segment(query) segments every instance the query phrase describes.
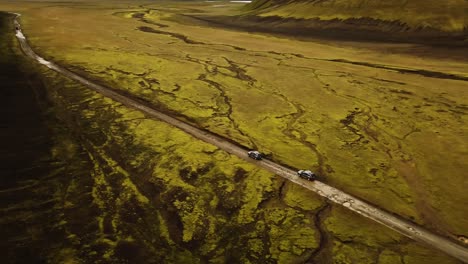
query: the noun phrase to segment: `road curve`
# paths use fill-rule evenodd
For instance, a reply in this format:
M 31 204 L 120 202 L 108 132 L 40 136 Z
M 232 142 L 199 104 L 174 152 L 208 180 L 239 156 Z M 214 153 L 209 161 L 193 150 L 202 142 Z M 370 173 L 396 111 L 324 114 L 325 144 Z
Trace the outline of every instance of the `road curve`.
M 468 249 L 446 238 L 431 232 L 424 228 L 369 204 L 333 187 L 319 181 L 311 182 L 297 177 L 296 172 L 281 165 L 275 163 L 269 160 L 264 160 L 256 161 L 249 158 L 246 152 L 243 148 L 220 137 L 211 133 L 202 130 L 150 107 L 144 105 L 137 101 L 98 84 L 92 82 L 62 67 L 39 56 L 30 48 L 17 20 L 15 19 L 16 36 L 23 52 L 28 56 L 51 69 L 62 74 L 67 77 L 81 83 L 105 96 L 110 98 L 127 106 L 138 110 L 149 116 L 156 118 L 176 127 L 199 139 L 214 145 L 227 152 L 250 162 L 305 188 L 315 192 L 320 195 L 357 213 L 394 230 L 410 238 L 423 243 L 441 251 L 462 261 L 468 264 Z M 18 18 L 21 14 L 15 14 Z

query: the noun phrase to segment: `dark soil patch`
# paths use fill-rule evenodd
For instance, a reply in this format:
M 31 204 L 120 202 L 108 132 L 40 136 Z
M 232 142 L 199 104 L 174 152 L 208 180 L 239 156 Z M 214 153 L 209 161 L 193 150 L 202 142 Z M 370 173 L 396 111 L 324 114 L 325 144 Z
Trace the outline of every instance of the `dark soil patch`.
M 179 39 L 188 44 L 205 44 L 201 42 L 194 41 L 190 39 L 184 35 L 176 33 L 168 32 L 155 29 L 150 27 L 145 26 L 141 26 L 137 28 L 139 29 L 138 30 L 149 33 L 152 33 L 166 35 Z

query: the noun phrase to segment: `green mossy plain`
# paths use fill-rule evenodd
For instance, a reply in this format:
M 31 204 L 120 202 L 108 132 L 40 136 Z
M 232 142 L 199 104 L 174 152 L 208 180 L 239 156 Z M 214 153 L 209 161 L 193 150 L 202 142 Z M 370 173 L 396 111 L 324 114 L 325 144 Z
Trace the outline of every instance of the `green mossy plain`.
M 298 168 L 309 168 L 319 173 L 328 183 L 427 227 L 451 235 L 463 235 L 466 229 L 466 217 L 461 205 L 466 196 L 463 174 L 467 164 L 463 159 L 463 124 L 466 118 L 466 83 L 462 81 L 431 78 L 329 61 L 324 50 L 303 48 L 293 41 L 263 36 L 254 36 L 266 46 L 251 44 L 253 35 L 185 25 L 176 23 L 178 16 L 173 13 L 177 5 L 164 7 L 129 8 L 130 11 L 109 9 L 96 13 L 91 9 L 81 9 L 78 14 L 69 12 L 74 8 L 54 7 L 32 12 L 22 18 L 25 30 L 34 49 L 43 55 L 99 82 L 142 98 L 163 110 L 173 112 L 197 125 L 236 141 L 247 147 L 259 149 L 274 160 Z M 409 63 L 413 67 L 427 67 L 442 70 L 446 67 L 428 59 L 406 58 L 400 54 L 383 58 L 396 64 Z M 355 49 L 346 54 L 340 46 L 331 56 L 347 56 L 349 60 L 361 60 L 363 52 Z M 268 45 L 279 45 L 283 43 L 306 54 L 272 52 Z M 86 19 L 99 21 L 92 32 L 72 25 L 90 23 Z M 452 72 L 465 66 L 460 62 L 447 62 L 446 70 Z M 53 14 L 68 31 L 56 30 L 57 22 L 48 18 Z M 72 24 L 59 18 L 68 14 L 78 20 Z M 137 30 L 143 25 L 153 27 L 154 33 Z M 214 40 L 200 40 L 208 34 L 215 36 Z M 105 29 L 114 27 L 123 29 L 117 32 Z M 225 44 L 228 37 L 233 43 Z M 423 143 L 435 139 L 433 144 Z
M 94 220 L 88 219 L 94 226 L 93 232 L 85 233 L 77 228 L 70 228 L 67 219 L 61 224 L 68 234 L 67 238 L 73 246 L 60 251 L 61 258 L 70 260 L 124 262 L 221 263 L 232 261 L 246 263 L 303 263 L 314 259 L 319 251 L 329 263 L 354 263 L 358 260 L 365 260 L 371 263 L 383 263 L 390 256 L 408 259 L 407 264 L 435 257 L 442 263 L 458 263 L 451 259 L 423 247 L 378 224 L 349 212 L 345 208 L 328 205 L 317 195 L 281 179 L 164 123 L 146 117 L 142 114 L 103 97 L 44 68 L 40 71 L 46 77 L 45 81 L 58 118 L 72 128 L 93 165 L 91 171 Z M 89 210 L 86 205 L 65 201 L 67 210 Z M 63 145 L 55 147 L 55 154 L 67 149 L 71 143 L 65 141 Z M 320 245 L 320 236 L 328 236 L 328 242 Z M 329 212 L 319 217 L 317 213 L 327 207 Z M 69 191 L 80 188 L 72 185 Z M 73 225 L 80 225 L 76 218 Z M 391 253 L 380 253 L 385 249 Z
M 93 93 L 48 71 L 44 71 L 51 96 L 61 117 L 79 136 L 93 166 L 93 203 L 99 211 L 95 219 L 97 231 L 84 240 L 82 234 L 70 232 L 69 238 L 74 247 L 63 250 L 62 255 L 71 259 L 88 258 L 94 260 L 172 261 L 182 263 L 241 261 L 245 263 L 302 263 L 313 255 L 319 246 L 320 233 L 314 223 L 317 214 L 325 205 L 318 196 L 286 183 L 283 187 L 280 179 L 168 126 Z M 103 44 L 85 44 L 78 38 L 75 43 L 62 42 L 67 52 L 49 46 L 38 36 L 29 38 L 36 50 L 61 63 L 74 65 L 73 69 L 87 74 L 110 85 L 146 99 L 163 108 L 180 113 L 199 125 L 249 146 L 259 148 L 281 162 L 299 167 L 312 167 L 328 176 L 327 181 L 342 186 L 372 201 L 385 200 L 384 207 L 422 222 L 415 209 L 413 190 L 379 151 L 367 153 L 359 141 L 371 140 L 369 149 L 378 149 L 385 145 L 405 160 L 405 153 L 398 149 L 398 138 L 380 136 L 378 143 L 372 141 L 368 128 L 369 118 L 350 105 L 343 99 L 346 95 L 332 96 L 334 87 L 347 87 L 349 79 L 334 76 L 332 87 L 323 94 L 317 92 L 312 99 L 303 84 L 319 83 L 299 71 L 280 81 L 285 83 L 270 83 L 271 69 L 250 68 L 246 65 L 257 59 L 266 64 L 279 62 L 279 55 L 258 56 L 242 65 L 232 62 L 246 59 L 231 48 L 221 49 L 227 56 L 199 59 L 192 54 L 176 56 L 170 52 L 180 52 L 180 44 L 172 49 L 168 44 L 179 40 L 163 35 L 157 39 L 165 48 L 144 47 L 145 41 L 141 42 L 138 51 L 133 50 L 134 43 L 127 46 L 118 41 L 115 51 Z M 399 258 L 402 263 L 416 263 L 439 258 L 438 263 L 453 263 L 451 259 L 419 246 L 380 226 L 333 206 L 320 221 L 329 239 L 320 251 L 329 262 L 340 263 L 385 263 Z M 374 128 L 382 127 L 394 134 L 410 133 L 404 122 L 388 124 L 388 120 L 377 119 Z M 323 101 L 327 114 L 317 113 L 301 104 L 301 100 Z M 34 34 L 33 19 L 24 15 L 23 22 L 27 34 Z M 62 156 L 74 148 L 73 143 L 56 148 L 56 156 Z M 209 51 L 191 45 L 191 51 L 202 57 Z M 360 153 L 354 157 L 336 153 L 336 149 Z M 277 88 L 289 83 L 301 90 L 296 91 Z M 155 34 L 139 35 L 155 42 Z M 148 16 L 157 23 L 169 23 L 154 16 Z M 148 54 L 146 50 L 158 49 L 158 56 Z M 384 109 L 383 114 L 391 116 L 393 109 Z M 319 73 L 326 77 L 332 70 L 325 70 Z M 363 162 L 370 156 L 373 160 L 370 165 Z M 335 104 L 341 104 L 344 110 L 334 109 Z M 105 35 L 96 42 L 106 43 Z M 434 193 L 433 199 L 444 206 Z M 352 160 L 345 164 L 339 164 L 344 159 Z M 465 225 L 457 221 L 458 230 Z M 298 158 L 288 153 L 301 153 Z M 295 66 L 303 66 L 299 58 Z M 345 179 L 334 175 L 349 175 Z M 357 219 L 350 227 L 350 219 Z M 454 136 L 446 132 L 447 139 Z M 454 219 L 451 214 L 444 219 Z M 132 26 L 133 19 L 127 19 Z

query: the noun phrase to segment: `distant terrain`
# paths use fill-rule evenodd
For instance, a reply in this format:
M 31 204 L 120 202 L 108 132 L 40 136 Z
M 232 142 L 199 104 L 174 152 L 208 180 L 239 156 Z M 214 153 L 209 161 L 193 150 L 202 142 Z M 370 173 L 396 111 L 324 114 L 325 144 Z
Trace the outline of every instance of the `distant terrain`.
M 299 35 L 310 35 L 354 39 L 358 38 L 372 40 L 424 42 L 464 45 L 467 43 L 467 32 L 468 21 L 466 17 L 468 12 L 468 1 L 462 0 L 450 0 L 446 1 L 432 0 L 425 1 L 421 0 L 347 0 L 297 0 L 293 1 L 279 0 L 255 0 L 243 8 L 244 13 L 239 16 L 234 16 L 229 19 L 219 17 L 218 20 L 231 25 L 233 21 L 238 26 L 251 27 L 254 22 L 257 27 L 267 31 L 278 32 Z

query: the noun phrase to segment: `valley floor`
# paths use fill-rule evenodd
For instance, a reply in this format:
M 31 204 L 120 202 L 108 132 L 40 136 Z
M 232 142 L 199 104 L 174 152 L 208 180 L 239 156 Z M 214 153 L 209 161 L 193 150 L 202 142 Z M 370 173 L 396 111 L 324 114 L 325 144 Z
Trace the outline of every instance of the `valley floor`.
M 433 49 L 407 44 L 331 42 L 327 40 L 308 41 L 211 27 L 190 17 L 198 13 L 233 14 L 238 7 L 232 3 L 220 8 L 208 3 L 198 3 L 120 6 L 89 2 L 85 4 L 57 3 L 51 6 L 35 3 L 24 4 L 20 8 L 1 3 L 1 9 L 22 12 L 21 22 L 33 48 L 42 56 L 103 84 L 114 87 L 203 128 L 269 154 L 269 158 L 294 168 L 309 168 L 315 171 L 328 183 L 454 239 L 466 235 L 467 219 L 464 207 L 466 183 L 462 173 L 467 169 L 466 156 L 467 62 L 455 56 L 442 56 L 443 48 Z M 358 258 L 383 263 L 387 258 L 416 264 L 419 257 L 432 259 L 434 252 L 402 249 L 414 244 L 390 231 L 379 234 L 373 231 L 381 228 L 282 181 L 220 151 L 176 133 L 155 121 L 130 121 L 118 128 L 111 124 L 129 114 L 144 120 L 142 115 L 75 88 L 61 93 L 83 93 L 83 100 L 63 107 L 83 111 L 76 117 L 80 127 L 90 122 L 87 147 L 96 165 L 94 198 L 104 215 L 100 219 L 113 227 L 101 225 L 103 234 L 117 234 L 106 244 L 133 243 L 132 234 L 124 239 L 117 235 L 128 222 L 118 209 L 122 204 L 110 205 L 118 188 L 110 177 L 115 169 L 127 191 L 140 190 L 135 197 L 136 204 L 149 204 L 158 220 L 159 232 L 168 234 L 161 238 L 170 250 L 180 250 L 205 260 L 226 257 L 221 248 L 233 246 L 235 237 L 250 249 L 231 258 L 282 262 L 324 259 L 354 263 Z M 102 121 L 104 113 L 94 112 L 92 104 L 100 102 L 115 121 Z M 189 149 L 177 147 L 180 143 L 203 146 L 194 159 Z M 164 154 L 169 146 L 175 150 L 174 157 Z M 227 225 L 235 228 L 237 235 L 231 238 Z M 300 226 L 300 235 L 286 232 Z M 210 152 L 217 153 L 215 162 L 212 155 L 198 159 Z M 279 213 L 270 220 L 266 212 Z M 170 226 L 171 219 L 179 219 L 177 225 Z M 412 252 L 426 252 L 411 258 Z M 181 162 L 170 166 L 171 159 Z M 260 180 L 251 170 L 261 174 Z M 135 182 L 136 188 L 124 179 Z M 164 206 L 155 200 L 165 200 Z M 119 251 L 108 249 L 111 255 Z M 196 189 L 205 189 L 206 195 Z M 66 100 L 79 100 L 73 96 Z

